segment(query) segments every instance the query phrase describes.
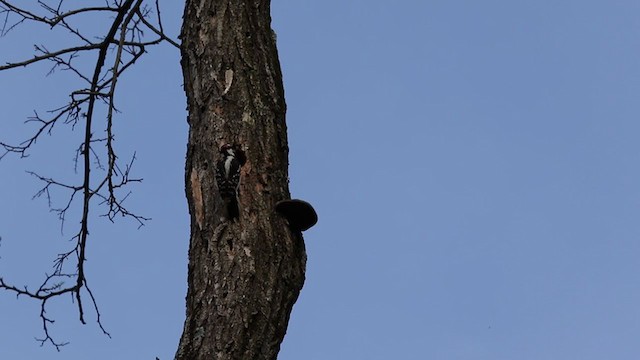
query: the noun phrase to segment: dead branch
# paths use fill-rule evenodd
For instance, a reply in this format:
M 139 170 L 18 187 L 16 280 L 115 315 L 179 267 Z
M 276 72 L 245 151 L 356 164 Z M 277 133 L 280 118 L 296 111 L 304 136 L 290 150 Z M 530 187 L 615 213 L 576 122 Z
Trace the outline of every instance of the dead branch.
M 34 45 L 35 55 L 27 59 L 7 62 L 0 66 L 0 71 L 22 68 L 46 61 L 53 63 L 50 73 L 58 69 L 66 70 L 82 80 L 88 87 L 70 91 L 68 103 L 46 112 L 48 116 L 42 116 L 37 112 L 24 122 L 36 125 L 31 136 L 16 144 L 0 140 L 0 160 L 11 153 L 26 158 L 35 144 L 44 134 L 51 135 L 57 124 L 69 125 L 73 130 L 78 125 L 84 129 L 75 154 L 74 163 L 79 177 L 76 184 L 65 183 L 32 171 L 27 172 L 45 184 L 33 197 L 45 197 L 51 211 L 57 213 L 63 231 L 68 210 L 75 207 L 81 211 L 80 225 L 72 239 L 74 246 L 69 250 L 56 256 L 51 274 L 45 274 L 45 278 L 35 290 L 11 284 L 0 276 L 0 289 L 25 297 L 40 301 L 40 314 L 44 336 L 38 340 L 42 344 L 49 343 L 58 350 L 68 342 L 55 341 L 50 332 L 50 326 L 55 321 L 47 316 L 46 308 L 47 302 L 64 294 L 71 294 L 77 308 L 80 322 L 85 324 L 85 312 L 82 295 L 89 295 L 100 329 L 109 336 L 103 325 L 95 296 L 88 286 L 85 265 L 91 215 L 95 206 L 107 206 L 103 215 L 113 222 L 117 216 L 130 218 L 142 226 L 150 219 L 130 211 L 123 205 L 130 194 L 129 185 L 143 181 L 131 175 L 135 153 L 129 162 L 121 164 L 115 148 L 113 125 L 117 111 L 116 100 L 118 79 L 146 52 L 146 47 L 166 42 L 176 47 L 180 46 L 163 32 L 158 0 L 151 6 L 144 5 L 145 0 L 106 1 L 104 5 L 68 9 L 63 0 L 50 1 L 38 0 L 36 9 L 14 5 L 10 1 L 0 0 L 0 36 L 4 36 L 21 24 L 29 22 L 64 29 L 82 44 L 52 51 L 44 45 Z M 72 25 L 76 17 L 87 13 L 104 15 L 110 25 L 108 31 L 97 41 Z M 87 53 L 98 54 L 90 73 L 84 72 L 76 65 Z M 51 194 L 54 188 L 67 193 L 67 200 L 56 206 Z M 106 119 L 100 119 L 94 115 L 99 106 L 106 106 Z M 97 128 L 106 133 L 104 137 L 93 138 Z M 154 11 L 157 16 L 157 20 L 149 20 Z

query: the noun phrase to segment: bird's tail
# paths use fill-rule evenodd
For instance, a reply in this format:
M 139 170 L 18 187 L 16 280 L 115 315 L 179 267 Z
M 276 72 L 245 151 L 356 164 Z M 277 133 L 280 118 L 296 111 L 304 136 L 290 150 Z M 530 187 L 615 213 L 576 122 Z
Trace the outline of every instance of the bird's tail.
M 229 220 L 233 220 L 239 218 L 239 212 L 240 214 L 238 202 L 236 197 L 231 197 L 226 199 L 226 206 L 227 212 L 226 216 Z

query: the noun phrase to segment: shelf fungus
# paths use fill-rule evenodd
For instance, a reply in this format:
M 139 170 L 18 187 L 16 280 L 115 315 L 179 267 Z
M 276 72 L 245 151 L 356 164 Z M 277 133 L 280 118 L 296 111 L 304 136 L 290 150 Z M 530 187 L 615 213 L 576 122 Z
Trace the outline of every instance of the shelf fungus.
M 277 212 L 286 218 L 291 229 L 297 231 L 303 231 L 307 230 L 316 224 L 318 220 L 318 216 L 311 204 L 305 201 L 297 199 L 291 199 L 289 200 L 283 200 L 278 202 L 275 207 L 276 212 Z

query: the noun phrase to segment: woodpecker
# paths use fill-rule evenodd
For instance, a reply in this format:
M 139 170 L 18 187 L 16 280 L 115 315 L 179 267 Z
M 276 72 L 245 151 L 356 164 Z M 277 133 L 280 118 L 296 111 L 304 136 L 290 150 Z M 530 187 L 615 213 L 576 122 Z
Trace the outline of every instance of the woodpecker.
M 216 180 L 219 192 L 227 212 L 226 217 L 230 220 L 238 218 L 239 214 L 238 196 L 239 192 L 240 174 L 241 167 L 246 163 L 246 157 L 243 151 L 239 145 L 223 144 L 220 149 L 222 157 L 216 164 Z

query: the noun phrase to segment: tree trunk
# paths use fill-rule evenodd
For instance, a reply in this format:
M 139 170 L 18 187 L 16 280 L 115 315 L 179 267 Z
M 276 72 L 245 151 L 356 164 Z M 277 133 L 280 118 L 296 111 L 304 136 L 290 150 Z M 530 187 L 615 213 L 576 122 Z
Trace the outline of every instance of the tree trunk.
M 291 310 L 303 285 L 306 260 L 303 238 L 299 232 L 290 230 L 285 220 L 273 211 L 277 201 L 290 198 L 288 186 L 288 150 L 285 117 L 286 106 L 274 34 L 270 27 L 270 0 L 187 0 L 182 31 L 182 62 L 190 128 L 186 162 L 186 191 L 191 219 L 186 320 L 176 359 L 276 359 L 288 322 Z M 247 156 L 247 163 L 243 166 L 240 187 L 240 217 L 235 220 L 226 220 L 215 180 L 215 163 L 222 157 L 218 150 L 223 143 L 241 144 Z

